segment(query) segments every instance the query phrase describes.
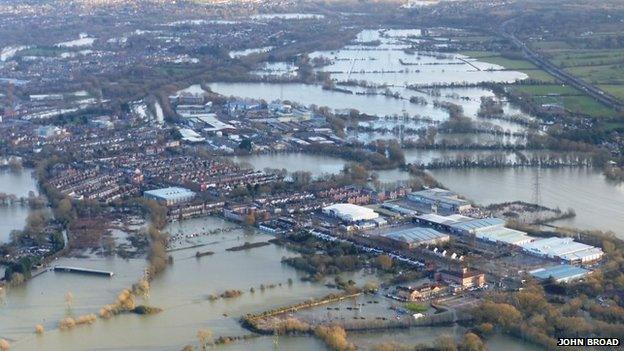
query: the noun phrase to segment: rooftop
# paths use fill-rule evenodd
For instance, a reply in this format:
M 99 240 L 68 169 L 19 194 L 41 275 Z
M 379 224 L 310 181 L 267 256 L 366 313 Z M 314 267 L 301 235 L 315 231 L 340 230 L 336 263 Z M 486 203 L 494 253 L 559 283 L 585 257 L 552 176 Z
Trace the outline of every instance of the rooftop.
M 165 199 L 174 199 L 194 196 L 195 194 L 194 192 L 188 189 L 180 187 L 167 187 L 169 188 L 164 188 L 146 191 L 145 190 L 144 195 L 148 195 L 154 197 Z
M 339 203 L 341 204 L 336 204 L 323 208 L 323 212 L 330 212 L 339 217 L 346 220 L 356 221 L 365 220 L 371 220 L 379 217 L 379 215 L 373 210 L 369 208 L 348 203 Z
M 491 218 L 474 219 L 469 221 L 466 221 L 454 224 L 450 226 L 458 230 L 467 231 L 471 231 L 479 229 L 487 228 L 492 227 L 502 226 L 506 223 L 503 219 L 491 217 Z
M 400 230 L 382 234 L 384 237 L 403 242 L 411 244 L 415 244 L 428 242 L 435 241 L 443 239 L 448 238 L 448 235 L 439 232 L 433 229 L 429 228 L 415 227 Z
M 558 257 L 567 260 L 580 260 L 582 261 L 595 259 L 599 259 L 603 254 L 602 250 L 593 246 L 577 242 L 570 238 L 551 237 L 551 238 L 540 239 L 533 242 L 521 245 L 525 250 L 532 252 L 537 253 L 551 257 Z
M 590 271 L 579 267 L 568 265 L 557 265 L 555 266 L 545 267 L 530 271 L 529 273 L 533 276 L 539 279 L 545 280 L 551 277 L 557 281 L 566 281 L 580 278 L 590 273 Z
M 503 227 L 494 227 L 477 233 L 477 237 L 482 239 L 486 239 L 491 241 L 502 242 L 510 244 L 518 245 L 533 241 L 535 238 L 529 236 L 524 232 L 516 230 Z
M 410 196 L 413 197 L 419 197 L 427 199 L 431 201 L 437 201 L 441 202 L 455 205 L 459 206 L 464 205 L 468 205 L 469 203 L 467 200 L 461 199 L 458 195 L 451 191 L 439 188 L 432 188 L 411 193 Z
M 472 218 L 456 214 L 448 216 L 444 216 L 436 214 L 431 213 L 429 214 L 424 214 L 416 217 L 419 219 L 433 223 L 438 224 L 450 225 L 452 224 L 469 221 L 473 220 Z

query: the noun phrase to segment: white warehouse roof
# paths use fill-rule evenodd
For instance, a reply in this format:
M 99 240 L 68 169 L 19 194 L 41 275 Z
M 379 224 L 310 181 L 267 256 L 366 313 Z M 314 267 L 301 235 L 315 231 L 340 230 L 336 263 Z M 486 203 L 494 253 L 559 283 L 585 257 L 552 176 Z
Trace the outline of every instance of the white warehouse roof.
M 530 236 L 529 236 L 524 232 L 503 227 L 498 227 L 476 232 L 476 238 L 482 239 L 494 242 L 502 242 L 508 244 L 521 246 L 520 245 L 528 244 L 536 239 Z
M 323 208 L 323 212 L 337 217 L 345 221 L 354 222 L 361 221 L 377 219 L 380 215 L 371 209 L 365 207 L 347 203 L 342 204 L 336 204 Z
M 568 261 L 579 261 L 584 262 L 597 260 L 601 258 L 604 252 L 599 248 L 576 242 L 572 238 L 568 238 L 550 237 L 552 238 L 541 239 L 528 244 L 522 245 L 523 249 L 532 253 L 553 258 L 559 258 Z
M 149 197 L 156 198 L 164 200 L 177 200 L 189 198 L 194 196 L 195 194 L 194 192 L 188 189 L 180 187 L 167 187 L 169 188 L 164 188 L 146 191 L 143 194 Z

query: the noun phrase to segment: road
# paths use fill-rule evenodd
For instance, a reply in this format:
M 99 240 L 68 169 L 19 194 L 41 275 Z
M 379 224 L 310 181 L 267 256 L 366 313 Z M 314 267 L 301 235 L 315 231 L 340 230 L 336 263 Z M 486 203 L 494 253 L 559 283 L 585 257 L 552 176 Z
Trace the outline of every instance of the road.
M 511 19 L 506 21 L 501 25 L 500 29 L 503 36 L 513 42 L 516 47 L 520 48 L 528 59 L 537 66 L 566 84 L 574 87 L 584 92 L 606 106 L 619 110 L 624 109 L 624 103 L 608 93 L 557 67 L 545 58 L 540 55 L 515 36 L 511 30 L 509 30 L 509 24 L 515 19 Z

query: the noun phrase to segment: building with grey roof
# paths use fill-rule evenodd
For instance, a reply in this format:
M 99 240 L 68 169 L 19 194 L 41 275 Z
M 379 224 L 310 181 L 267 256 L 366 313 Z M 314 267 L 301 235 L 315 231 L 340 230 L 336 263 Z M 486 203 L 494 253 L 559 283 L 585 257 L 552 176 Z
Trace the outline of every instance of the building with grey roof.
M 489 218 L 485 218 L 473 219 L 468 221 L 464 221 L 452 224 L 450 224 L 451 230 L 463 234 L 475 234 L 479 232 L 496 228 L 503 228 L 505 224 L 505 220 L 498 218 L 491 217 Z
M 448 242 L 450 238 L 448 234 L 444 234 L 430 228 L 416 227 L 410 227 L 383 233 L 383 237 L 402 244 L 410 248 L 412 248 L 421 245 L 432 245 L 444 242 Z
M 432 188 L 408 194 L 407 198 L 412 201 L 429 208 L 435 212 L 439 210 L 455 213 L 467 210 L 473 206 L 466 200 L 459 198 L 459 196 L 451 191 L 439 188 Z

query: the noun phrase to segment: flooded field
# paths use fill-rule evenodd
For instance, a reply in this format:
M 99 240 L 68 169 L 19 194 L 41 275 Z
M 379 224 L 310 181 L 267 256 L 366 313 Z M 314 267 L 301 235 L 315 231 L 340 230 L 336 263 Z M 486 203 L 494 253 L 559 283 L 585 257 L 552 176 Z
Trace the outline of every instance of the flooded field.
M 477 83 L 486 81 L 499 82 L 512 82 L 516 80 L 527 78 L 526 74 L 518 72 L 505 70 L 500 66 L 479 61 L 462 55 L 432 52 L 421 52 L 409 53 L 405 51 L 410 47 L 410 41 L 418 42 L 421 30 L 365 30 L 359 34 L 354 43 L 345 47 L 341 50 L 316 52 L 311 54 L 311 58 L 325 58 L 331 60 L 330 64 L 320 70 L 331 73 L 333 78 L 339 81 L 354 80 L 362 80 L 379 85 L 386 84 L 397 86 L 404 86 L 408 84 L 446 84 L 454 82 L 459 83 Z M 380 43 L 376 47 L 373 43 Z
M 496 98 L 490 89 L 470 86 L 482 82 L 510 82 L 527 78 L 525 74 L 456 54 L 429 52 L 411 52 L 407 50 L 413 42 L 417 42 L 421 30 L 365 30 L 358 35 L 355 41 L 340 50 L 310 53 L 310 58 L 324 63 L 315 70 L 330 73 L 337 89 L 328 91 L 319 84 L 285 83 L 217 82 L 208 85 L 212 91 L 227 96 L 267 100 L 287 100 L 306 105 L 326 106 L 338 112 L 354 109 L 366 114 L 377 116 L 377 120 L 358 123 L 360 127 L 375 130 L 355 135 L 351 132 L 348 137 L 369 141 L 397 137 L 385 132 L 401 126 L 413 129 L 425 128 L 433 123 L 446 121 L 449 115 L 447 111 L 436 105 L 440 102 L 452 103 L 462 106 L 465 115 L 480 123 L 479 128 L 509 133 L 522 134 L 528 129 L 524 126 L 508 120 L 479 118 L 478 113 L 483 97 Z M 523 136 L 497 136 L 476 134 L 464 136 L 459 142 L 477 143 L 485 145 L 524 144 Z M 266 63 L 253 73 L 259 76 L 278 76 L 295 74 L 294 67 L 287 63 Z M 534 119 L 503 100 L 501 103 L 505 116 L 528 121 Z M 457 136 L 439 136 L 438 142 L 448 139 L 457 139 Z M 452 84 L 469 87 L 444 87 Z M 409 119 L 395 117 L 408 115 Z
M 552 223 L 556 225 L 575 227 L 586 229 L 613 230 L 620 238 L 624 238 L 624 184 L 617 184 L 607 181 L 599 170 L 580 168 L 582 169 L 559 168 L 555 169 L 542 169 L 539 176 L 541 204 L 551 207 L 558 207 L 564 210 L 570 207 L 576 211 L 576 217 Z M 519 169 L 447 169 L 430 171 L 436 179 L 452 190 L 464 195 L 476 203 L 484 205 L 516 200 L 532 202 L 537 169 L 521 168 Z

